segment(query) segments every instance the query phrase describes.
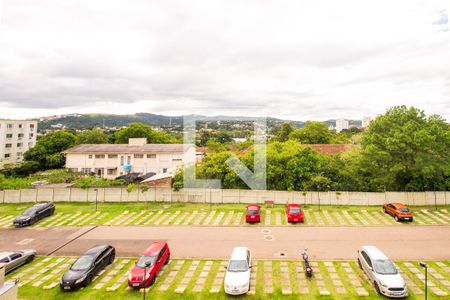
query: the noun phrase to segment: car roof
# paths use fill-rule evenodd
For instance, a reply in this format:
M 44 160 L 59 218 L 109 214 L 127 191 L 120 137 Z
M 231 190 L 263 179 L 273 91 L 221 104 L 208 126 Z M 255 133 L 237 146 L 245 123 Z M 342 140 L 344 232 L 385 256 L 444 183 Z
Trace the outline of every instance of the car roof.
M 158 255 L 161 250 L 166 244 L 166 242 L 162 241 L 156 241 L 158 242 L 153 242 L 143 253 L 142 255 L 151 256 Z
M 375 246 L 367 245 L 365 246 L 363 246 L 362 249 L 365 252 L 369 255 L 371 259 L 378 260 L 386 260 L 388 259 L 383 252 L 376 247 Z
M 1 259 L 5 257 L 9 256 L 15 252 L 0 252 L 0 259 Z
M 395 205 L 397 208 L 404 208 L 407 206 L 405 204 L 396 202 L 391 204 Z
M 95 245 L 95 246 L 91 248 L 87 251 L 86 251 L 84 255 L 94 256 L 98 254 L 102 251 L 111 246 L 109 245 Z
M 230 259 L 233 260 L 239 260 L 246 259 L 248 248 L 246 247 L 236 247 L 234 248 L 233 249 L 232 254 Z
M 291 203 L 286 205 L 289 207 L 301 208 L 300 207 L 300 205 L 299 204 L 295 204 Z
M 247 209 L 252 210 L 256 210 L 260 208 L 261 207 L 257 204 L 249 204 L 248 206 L 247 204 Z

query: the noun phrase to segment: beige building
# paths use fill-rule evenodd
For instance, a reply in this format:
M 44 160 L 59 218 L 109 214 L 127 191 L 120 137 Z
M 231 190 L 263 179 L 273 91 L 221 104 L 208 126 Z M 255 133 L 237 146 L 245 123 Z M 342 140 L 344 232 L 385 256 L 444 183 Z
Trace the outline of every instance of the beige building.
M 130 172 L 142 174 L 146 174 L 152 172 L 157 174 L 162 173 L 171 173 L 184 164 L 194 164 L 196 159 L 196 151 L 194 145 L 173 144 L 147 144 L 146 138 L 129 139 L 129 144 L 82 144 L 62 152 L 66 155 L 66 167 L 74 171 L 89 174 L 93 173 L 100 177 L 112 179 Z
M 29 120 L 14 120 L 0 119 L 0 168 L 8 164 L 15 164 L 21 162 L 23 159 L 23 155 L 28 149 L 33 147 L 36 143 L 37 129 L 37 121 Z

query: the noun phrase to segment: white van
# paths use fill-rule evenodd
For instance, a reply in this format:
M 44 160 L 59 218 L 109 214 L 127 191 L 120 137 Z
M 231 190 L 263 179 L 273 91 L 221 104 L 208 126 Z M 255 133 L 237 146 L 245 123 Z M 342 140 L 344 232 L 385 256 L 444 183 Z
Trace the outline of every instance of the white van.
M 377 293 L 390 297 L 400 298 L 408 296 L 407 287 L 405 282 L 398 269 L 379 249 L 374 246 L 363 246 L 358 252 L 358 265 L 367 275 L 369 279 L 374 286 Z
M 225 293 L 232 295 L 239 295 L 244 294 L 248 292 L 250 287 L 250 273 L 252 265 L 251 253 L 249 249 L 245 247 L 234 247 L 231 257 L 228 264 L 226 268 L 227 269 L 224 282 L 224 287 Z

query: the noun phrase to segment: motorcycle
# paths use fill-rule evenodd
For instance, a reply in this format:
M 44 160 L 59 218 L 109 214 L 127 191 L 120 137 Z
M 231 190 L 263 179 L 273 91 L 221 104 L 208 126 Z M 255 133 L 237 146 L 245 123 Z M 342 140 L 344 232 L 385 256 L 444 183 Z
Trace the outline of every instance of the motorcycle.
M 312 277 L 313 273 L 313 270 L 310 264 L 309 258 L 307 252 L 307 248 L 305 248 L 303 252 L 300 254 L 302 257 L 304 261 L 304 265 L 305 273 L 308 278 Z

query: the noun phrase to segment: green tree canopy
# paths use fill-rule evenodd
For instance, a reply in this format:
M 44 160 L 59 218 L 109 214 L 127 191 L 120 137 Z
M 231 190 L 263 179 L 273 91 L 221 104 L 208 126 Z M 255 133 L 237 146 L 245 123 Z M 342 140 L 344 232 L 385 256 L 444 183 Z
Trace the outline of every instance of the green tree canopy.
M 399 106 L 390 109 L 383 115 L 374 120 L 362 137 L 361 143 L 363 148 L 361 165 L 362 171 L 371 174 L 372 184 L 380 189 L 383 185 L 390 190 L 431 190 L 435 187 L 439 189 L 448 189 L 450 185 L 450 127 L 440 116 L 434 116 L 427 117 L 424 112 L 413 107 Z
M 146 138 L 148 143 L 157 144 L 176 143 L 176 139 L 164 132 L 160 132 L 153 130 L 150 126 L 140 123 L 133 123 L 126 127 L 121 129 L 115 133 L 115 143 L 120 144 L 127 144 L 130 137 L 131 138 Z
M 297 129 L 293 131 L 289 134 L 289 139 L 298 141 L 303 144 L 328 144 L 333 142 L 333 135 L 331 131 L 327 128 L 326 124 L 322 122 L 307 121 L 304 128 Z
M 40 170 L 60 168 L 64 166 L 65 161 L 64 156 L 60 153 L 63 151 L 74 146 L 76 141 L 76 136 L 70 132 L 64 130 L 60 130 L 42 137 L 38 140 L 35 146 L 24 153 L 24 159 L 27 161 L 33 161 L 38 163 Z
M 76 143 L 79 144 L 104 144 L 108 143 L 109 139 L 108 135 L 104 133 L 101 129 L 95 128 L 91 130 L 86 130 L 78 134 L 77 133 L 77 138 Z
M 280 129 L 274 138 L 274 140 L 281 142 L 284 142 L 288 140 L 289 139 L 289 135 L 293 130 L 292 126 L 288 123 L 283 123 Z

